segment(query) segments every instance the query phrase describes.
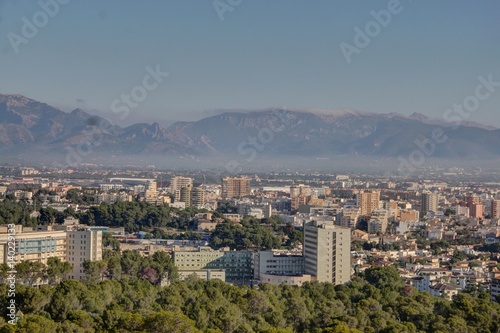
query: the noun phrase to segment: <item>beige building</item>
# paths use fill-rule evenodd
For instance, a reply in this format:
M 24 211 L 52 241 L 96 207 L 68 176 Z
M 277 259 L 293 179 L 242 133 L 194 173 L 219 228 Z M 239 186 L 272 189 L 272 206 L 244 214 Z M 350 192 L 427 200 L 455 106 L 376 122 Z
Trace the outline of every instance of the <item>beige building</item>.
M 496 218 L 500 218 L 500 200 L 498 199 L 492 199 L 491 202 L 491 208 L 490 215 L 492 219 Z
M 82 280 L 85 275 L 83 267 L 83 263 L 86 261 L 98 261 L 102 260 L 102 230 L 92 230 L 92 228 L 81 228 L 74 230 L 67 231 L 67 261 L 73 265 L 73 270 L 69 277 L 76 280 Z
M 291 198 L 299 196 L 304 196 L 306 197 L 311 195 L 311 189 L 309 185 L 299 184 L 297 185 L 292 185 L 290 188 L 290 196 Z
M 83 266 L 83 261 L 97 261 L 102 260 L 102 230 L 92 230 L 92 227 L 82 226 L 67 226 L 63 225 L 53 226 L 38 226 L 35 231 L 31 228 L 24 228 L 20 225 L 15 225 L 15 234 L 7 233 L 7 226 L 0 226 L 0 263 L 8 263 L 9 243 L 8 238 L 9 234 L 15 236 L 15 251 L 14 262 L 18 263 L 22 261 L 36 261 L 47 265 L 47 259 L 51 257 L 59 258 L 62 262 L 67 261 L 73 265 L 73 271 L 69 274 L 69 278 L 80 280 L 84 277 Z
M 175 176 L 171 178 L 170 187 L 172 192 L 179 190 L 183 187 L 185 187 L 189 185 L 193 185 L 193 179 L 188 177 L 176 176 Z
M 388 226 L 389 212 L 386 210 L 382 209 L 379 209 L 375 210 L 371 213 L 370 218 L 368 222 L 368 232 L 371 234 L 382 233 L 382 234 L 386 232 Z
M 322 222 L 313 221 L 304 223 L 304 260 L 305 274 L 310 274 L 314 280 L 321 282 L 330 282 L 336 284 L 342 284 L 350 281 L 351 269 L 351 255 L 350 251 L 351 243 L 351 229 L 334 225 L 333 222 Z
M 356 196 L 357 204 L 361 211 L 361 215 L 370 215 L 374 209 L 379 209 L 380 203 L 380 191 L 365 191 L 360 193 L 359 192 Z
M 250 194 L 250 179 L 242 177 L 241 178 L 235 177 L 227 177 L 222 179 L 222 198 L 225 199 L 237 198 L 241 198 Z
M 191 194 L 193 187 L 192 185 L 188 185 L 184 187 L 183 187 L 178 191 L 179 193 L 179 200 L 177 200 L 175 201 L 183 202 L 186 204 L 186 208 L 187 207 L 191 206 Z
M 308 203 L 309 197 L 301 195 L 290 198 L 292 199 L 291 200 L 291 209 L 293 210 L 297 210 L 299 209 L 301 205 L 305 205 Z
M 156 181 L 152 180 L 149 180 L 145 192 L 145 201 L 148 203 L 154 204 L 158 205 L 163 203 L 158 197 L 157 185 Z
M 356 207 L 350 207 L 348 208 L 344 208 L 341 214 L 340 219 L 340 224 L 343 228 L 344 227 L 352 229 L 355 229 L 358 221 L 360 217 L 360 209 Z
M 439 197 L 437 193 L 425 192 L 421 194 L 421 211 L 432 212 L 436 212 L 438 208 Z
M 399 211 L 399 221 L 404 222 L 411 222 L 418 221 L 419 219 L 419 212 L 415 210 L 408 210 L 404 209 Z
M 18 263 L 22 261 L 37 261 L 46 264 L 48 258 L 53 257 L 61 258 L 61 261 L 66 261 L 67 233 L 65 229 L 56 229 L 51 226 L 40 226 L 39 230 L 34 230 L 31 228 L 24 228 L 20 225 L 15 225 L 15 234 L 8 234 L 7 231 L 7 226 L 0 226 L 0 257 L 1 263 L 8 263 L 8 258 L 9 246 L 8 236 L 13 235 L 15 238 L 15 251 L 14 262 Z
M 184 202 L 186 206 L 186 207 L 191 206 L 202 207 L 205 203 L 205 194 L 203 189 L 198 187 L 194 189 L 192 185 L 188 185 L 184 187 L 183 187 L 178 191 L 179 195 L 179 199 L 178 202 Z
M 119 193 L 107 193 L 97 194 L 94 198 L 95 202 L 99 204 L 104 202 L 107 203 L 114 203 L 120 201 L 132 202 L 132 195 L 129 194 L 125 192 L 121 192 Z
M 171 178 L 170 184 L 171 194 L 172 192 L 175 196 L 175 201 L 181 201 L 180 196 L 180 190 L 185 187 L 192 186 L 193 184 L 193 179 L 188 177 L 176 176 L 175 176 Z

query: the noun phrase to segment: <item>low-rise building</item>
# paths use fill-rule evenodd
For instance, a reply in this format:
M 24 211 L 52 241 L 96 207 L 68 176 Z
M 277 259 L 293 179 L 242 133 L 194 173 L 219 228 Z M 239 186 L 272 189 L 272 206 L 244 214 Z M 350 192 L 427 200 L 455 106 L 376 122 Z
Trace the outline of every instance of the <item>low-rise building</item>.
M 297 276 L 304 274 L 304 258 L 302 253 L 297 253 L 282 251 L 259 251 L 254 256 L 254 279 L 259 280 L 261 274 Z
M 224 270 L 226 281 L 241 284 L 248 283 L 253 279 L 252 270 L 252 252 L 246 251 L 230 251 L 228 247 L 221 250 L 214 250 L 209 247 L 200 246 L 194 251 L 180 251 L 174 250 L 173 255 L 174 264 L 179 271 L 192 270 Z
M 15 233 L 7 233 L 7 226 L 0 226 L 0 263 L 8 263 L 9 260 L 18 263 L 22 261 L 34 261 L 46 264 L 48 258 L 55 257 L 72 264 L 74 270 L 67 276 L 70 278 L 80 280 L 85 276 L 83 265 L 84 261 L 97 261 L 102 260 L 102 231 L 97 228 L 93 231 L 93 227 L 81 226 L 70 226 L 60 225 L 56 226 L 46 225 L 39 226 L 35 229 L 23 227 L 20 225 L 15 225 Z M 14 258 L 8 255 L 13 242 L 14 244 Z M 9 241 L 9 235 L 15 236 L 15 242 Z
M 9 249 L 14 243 L 14 262 L 18 263 L 22 261 L 37 261 L 46 264 L 48 258 L 53 257 L 59 258 L 62 262 L 67 260 L 67 233 L 65 229 L 61 228 L 57 229 L 51 226 L 42 226 L 37 230 L 16 225 L 14 234 L 7 233 L 7 226 L 0 226 L 0 263 L 8 263 L 8 257 Z M 9 242 L 9 235 L 15 236 L 15 242 Z
M 452 283 L 437 283 L 434 285 L 430 286 L 429 291 L 433 296 L 437 297 L 441 297 L 450 300 L 452 299 L 452 296 L 457 295 L 460 290 L 460 287 Z

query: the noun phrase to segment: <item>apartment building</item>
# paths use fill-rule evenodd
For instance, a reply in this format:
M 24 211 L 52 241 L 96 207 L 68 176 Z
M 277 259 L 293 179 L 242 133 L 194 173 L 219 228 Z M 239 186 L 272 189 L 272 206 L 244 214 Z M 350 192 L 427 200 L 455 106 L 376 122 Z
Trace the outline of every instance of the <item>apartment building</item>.
M 7 226 L 0 226 L 0 263 L 8 263 L 8 251 L 9 247 L 8 236 L 15 235 L 15 251 L 14 262 L 29 261 L 36 261 L 47 265 L 47 259 L 51 257 L 56 257 L 63 261 L 67 261 L 73 265 L 73 271 L 69 274 L 69 278 L 81 280 L 84 276 L 82 265 L 84 261 L 97 261 L 102 260 L 102 232 L 97 226 L 95 231 L 92 227 L 80 226 L 39 226 L 34 230 L 31 228 L 24 228 L 20 225 L 15 225 L 15 234 L 7 234 Z
M 176 192 L 174 191 L 179 190 L 183 187 L 185 187 L 189 185 L 193 185 L 193 180 L 192 178 L 179 176 L 175 176 L 171 178 L 170 187 L 172 192 Z
M 416 210 L 410 210 L 404 209 L 399 211 L 399 215 L 398 217 L 399 221 L 404 222 L 410 222 L 419 221 L 419 212 Z
M 492 199 L 491 202 L 491 208 L 490 215 L 492 219 L 496 218 L 500 218 L 500 199 Z M 0 191 L 1 193 L 1 189 Z
M 130 202 L 133 200 L 132 195 L 129 194 L 124 192 L 119 192 L 121 193 L 107 193 L 97 194 L 94 198 L 95 202 L 99 204 L 104 202 L 107 203 L 111 203 L 109 204 L 115 203 L 119 201 L 123 201 Z
M 387 229 L 388 225 L 389 213 L 387 210 L 382 209 L 379 209 L 375 210 L 371 213 L 370 218 L 368 222 L 368 232 L 372 234 L 381 233 L 385 233 Z
M 483 218 L 484 207 L 482 204 L 478 203 L 474 203 L 469 206 L 470 213 L 470 217 L 478 219 L 481 218 Z
M 0 263 L 8 263 L 8 257 L 7 259 L 9 246 L 8 235 L 15 235 L 15 251 L 14 262 L 29 261 L 37 261 L 46 264 L 49 257 L 56 257 L 63 261 L 67 260 L 66 248 L 67 244 L 67 231 L 63 228 L 57 229 L 51 226 L 39 226 L 36 230 L 19 225 L 15 225 L 15 234 L 7 234 L 7 226 L 0 226 Z
M 356 196 L 357 206 L 360 207 L 361 213 L 361 215 L 370 215 L 374 209 L 379 209 L 380 203 L 380 191 L 363 191 L 365 192 L 358 193 Z
M 314 280 L 321 282 L 330 282 L 336 284 L 342 284 L 350 281 L 351 269 L 351 255 L 350 251 L 351 241 L 351 229 L 334 225 L 333 222 L 323 222 L 312 221 L 304 223 L 304 267 L 305 274 L 310 274 Z
M 473 194 L 469 194 L 466 198 L 466 202 L 468 207 L 470 207 L 474 204 L 481 204 L 481 197 L 477 195 Z
M 180 190 L 185 187 L 192 186 L 193 184 L 193 179 L 188 177 L 176 176 L 175 176 L 171 178 L 170 184 L 170 188 L 171 192 L 175 195 L 175 200 L 176 202 L 181 201 L 180 198 Z
M 82 280 L 85 275 L 83 267 L 83 263 L 86 261 L 98 261 L 102 260 L 102 231 L 98 229 L 88 228 L 79 228 L 67 231 L 67 261 L 73 265 L 73 271 L 69 275 L 70 278 L 77 280 Z
M 198 187 L 194 188 L 191 184 L 184 187 L 177 191 L 179 199 L 177 202 L 184 202 L 186 207 L 191 206 L 202 207 L 205 203 L 205 193 L 203 189 Z
M 425 192 L 421 194 L 421 209 L 422 211 L 431 212 L 437 212 L 438 207 L 439 197 L 437 193 Z
M 291 198 L 299 196 L 304 196 L 306 197 L 311 195 L 311 187 L 308 185 L 300 184 L 296 184 L 298 185 L 294 185 L 290 186 L 290 196 Z
M 250 194 L 250 179 L 242 177 L 227 177 L 222 179 L 222 198 L 225 199 L 237 198 L 241 198 Z
M 337 219 L 340 223 L 339 222 L 340 226 L 352 229 L 354 230 L 355 229 L 361 215 L 361 210 L 357 207 L 345 207 L 342 212 L 338 214 Z

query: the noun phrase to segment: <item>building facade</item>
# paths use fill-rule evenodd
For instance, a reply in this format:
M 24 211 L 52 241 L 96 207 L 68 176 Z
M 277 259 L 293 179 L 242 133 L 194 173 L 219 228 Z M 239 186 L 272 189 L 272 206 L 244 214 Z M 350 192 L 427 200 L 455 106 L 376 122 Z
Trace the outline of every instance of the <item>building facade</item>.
M 225 199 L 237 198 L 241 198 L 250 194 L 250 179 L 242 177 L 227 177 L 222 179 L 222 198 Z
M 304 274 L 304 258 L 302 253 L 292 253 L 280 251 L 260 251 L 255 254 L 253 259 L 254 265 L 254 279 L 261 280 L 259 276 L 263 274 L 274 275 L 280 275 L 299 276 Z
M 85 276 L 82 264 L 86 261 L 97 261 L 102 260 L 102 231 L 97 226 L 94 231 L 92 227 L 80 226 L 39 226 L 34 230 L 31 228 L 24 228 L 20 225 L 16 225 L 15 242 L 15 251 L 14 262 L 29 261 L 35 261 L 47 264 L 48 258 L 54 257 L 59 259 L 64 262 L 69 262 L 74 267 L 68 278 L 80 280 Z M 9 246 L 7 228 L 0 225 L 0 263 L 8 263 L 8 250 Z
M 491 208 L 490 215 L 492 219 L 496 218 L 500 218 L 500 199 L 492 199 L 491 202 Z
M 209 247 L 200 247 L 195 251 L 173 251 L 173 257 L 174 263 L 179 271 L 190 270 L 224 270 L 226 281 L 234 283 L 248 283 L 253 279 L 252 268 L 252 252 L 246 251 L 231 251 L 227 248 L 220 250 L 214 250 Z
M 333 223 L 311 221 L 304 224 L 304 267 L 305 274 L 310 274 L 314 280 L 321 282 L 328 282 L 336 284 L 342 284 L 350 281 L 351 269 L 351 255 L 350 251 L 351 243 L 351 229 L 334 225 Z
M 67 232 L 63 229 L 56 229 L 51 226 L 41 226 L 38 231 L 30 228 L 24 228 L 20 225 L 15 225 L 15 252 L 14 261 L 17 263 L 23 261 L 36 261 L 47 265 L 47 259 L 54 256 L 62 261 L 67 261 L 67 255 L 66 251 L 67 245 Z M 0 257 L 1 263 L 7 263 L 8 249 L 9 246 L 7 228 L 2 226 L 0 229 Z
M 91 228 L 79 228 L 75 230 L 71 230 L 67 232 L 67 261 L 73 266 L 73 270 L 69 277 L 76 280 L 82 280 L 85 276 L 83 265 L 84 261 L 98 261 L 102 260 L 102 231 L 98 229 L 94 230 Z
M 380 192 L 378 191 L 366 191 L 359 193 L 356 195 L 357 205 L 359 207 L 361 211 L 361 215 L 370 215 L 374 209 L 379 209 L 380 203 Z
M 438 208 L 438 204 L 439 200 L 438 195 L 437 193 L 425 192 L 421 194 L 421 209 L 422 211 L 431 212 L 436 212 Z

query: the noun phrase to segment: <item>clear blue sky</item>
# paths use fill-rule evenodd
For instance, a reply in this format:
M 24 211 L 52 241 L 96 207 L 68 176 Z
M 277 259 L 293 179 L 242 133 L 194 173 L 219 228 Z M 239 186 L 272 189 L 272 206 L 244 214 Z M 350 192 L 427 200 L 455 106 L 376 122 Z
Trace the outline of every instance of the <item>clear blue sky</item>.
M 289 108 L 347 108 L 380 113 L 396 112 L 407 114 L 418 112 L 440 118 L 446 109 L 473 93 L 480 75 L 493 74 L 494 80 L 500 82 L 500 0 L 468 1 L 401 0 L 402 11 L 392 16 L 391 22 L 347 63 L 339 46 L 342 41 L 354 45 L 354 27 L 364 28 L 373 18 L 369 11 L 386 9 L 389 1 L 352 1 L 244 0 L 220 20 L 211 0 L 102 1 L 92 0 L 73 0 L 59 8 L 59 12 L 15 53 L 7 34 L 12 32 L 22 36 L 23 16 L 33 23 L 33 16 L 42 9 L 37 1 L 0 0 L 0 93 L 18 93 L 69 110 L 80 107 L 109 117 L 112 101 L 142 82 L 147 66 L 157 66 L 170 74 L 157 89 L 149 92 L 147 98 L 121 123 L 184 120 L 197 119 L 211 110 L 226 109 L 256 109 L 285 106 Z M 500 86 L 468 120 L 500 126 Z

